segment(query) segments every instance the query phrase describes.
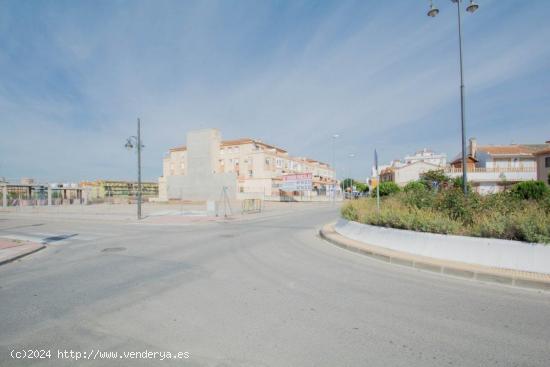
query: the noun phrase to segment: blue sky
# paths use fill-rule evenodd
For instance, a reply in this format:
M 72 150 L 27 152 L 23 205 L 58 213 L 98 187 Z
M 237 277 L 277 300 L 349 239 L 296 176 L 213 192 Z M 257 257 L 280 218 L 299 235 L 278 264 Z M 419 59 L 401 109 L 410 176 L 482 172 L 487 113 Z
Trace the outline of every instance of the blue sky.
M 134 133 L 136 117 L 142 117 L 144 142 L 144 178 L 155 179 L 161 174 L 161 160 L 168 148 L 185 143 L 186 130 L 216 126 L 225 138 L 253 137 L 288 149 L 291 154 L 332 162 L 331 135 L 338 132 L 336 167 L 340 172 L 364 179 L 370 172 L 374 147 L 385 162 L 426 147 L 454 156 L 460 149 L 459 79 L 456 10 L 449 0 L 436 0 L 441 14 L 433 19 L 426 16 L 429 1 L 235 1 L 37 1 L 1 0 L 0 11 L 0 175 L 9 178 L 30 177 L 53 181 L 74 181 L 99 178 L 128 179 L 135 177 L 135 156 L 122 148 L 126 137 Z M 550 140 L 550 1 L 479 0 L 480 10 L 474 14 L 464 14 L 464 57 L 468 136 L 475 136 L 481 144 L 538 143 Z M 347 159 L 349 152 L 357 155 L 353 160 Z

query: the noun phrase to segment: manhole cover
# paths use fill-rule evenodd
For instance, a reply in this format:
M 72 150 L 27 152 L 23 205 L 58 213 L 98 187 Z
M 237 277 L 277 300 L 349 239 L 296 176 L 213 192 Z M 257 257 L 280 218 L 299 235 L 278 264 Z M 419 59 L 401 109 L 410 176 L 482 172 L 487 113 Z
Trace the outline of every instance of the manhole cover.
M 126 248 L 124 247 L 108 247 L 110 248 L 105 248 L 100 252 L 118 252 L 126 250 Z
M 220 236 L 220 237 L 225 238 L 232 238 L 237 236 L 234 234 L 223 234 L 221 235 Z

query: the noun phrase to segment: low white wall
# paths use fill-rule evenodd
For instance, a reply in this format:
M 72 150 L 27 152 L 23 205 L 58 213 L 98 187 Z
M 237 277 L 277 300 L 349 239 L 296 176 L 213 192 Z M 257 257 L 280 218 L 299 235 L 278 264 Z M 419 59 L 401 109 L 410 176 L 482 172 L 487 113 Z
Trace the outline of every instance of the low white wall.
M 440 259 L 501 268 L 550 274 L 550 245 L 538 244 L 532 244 L 516 241 L 482 238 L 427 233 L 373 226 L 340 219 L 335 226 L 335 230 L 342 235 L 358 241 L 377 246 L 413 254 Z

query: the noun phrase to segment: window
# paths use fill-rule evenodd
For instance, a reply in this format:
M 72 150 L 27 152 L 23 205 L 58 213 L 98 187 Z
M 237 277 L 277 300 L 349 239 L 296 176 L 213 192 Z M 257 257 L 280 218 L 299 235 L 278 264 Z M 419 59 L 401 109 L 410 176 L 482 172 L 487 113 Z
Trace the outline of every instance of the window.
M 550 168 L 550 157 L 545 157 L 545 166 L 546 168 Z
M 250 170 L 248 172 L 249 177 L 252 177 L 253 176 L 253 172 L 254 171 Z

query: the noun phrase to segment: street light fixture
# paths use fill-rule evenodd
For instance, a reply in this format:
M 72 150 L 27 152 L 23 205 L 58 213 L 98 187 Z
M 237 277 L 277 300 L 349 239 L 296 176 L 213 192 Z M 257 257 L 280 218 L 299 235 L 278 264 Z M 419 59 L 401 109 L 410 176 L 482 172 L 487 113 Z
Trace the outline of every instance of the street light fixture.
M 479 5 L 472 0 L 470 0 L 470 3 L 466 9 L 468 12 L 473 13 L 479 8 Z
M 142 217 L 141 212 L 142 198 L 142 194 L 141 171 L 141 150 L 144 146 L 141 141 L 140 130 L 140 120 L 138 117 L 137 122 L 137 136 L 131 136 L 126 139 L 125 149 L 130 150 L 136 147 L 137 153 L 138 177 L 137 202 L 137 217 L 139 221 Z
M 428 16 L 433 17 L 437 16 L 439 12 L 439 10 L 438 8 L 434 6 L 432 2 L 430 2 L 430 8 L 427 13 Z
M 466 196 L 467 193 L 467 175 L 466 152 L 466 143 L 465 120 L 464 83 L 463 72 L 462 36 L 461 13 L 460 6 L 461 0 L 450 0 L 457 5 L 458 24 L 459 46 L 460 76 L 460 90 L 461 112 L 461 133 L 462 153 L 463 191 Z M 472 0 L 470 2 L 466 9 L 467 12 L 474 13 L 480 6 Z M 439 11 L 430 0 L 430 8 L 427 15 L 434 18 L 439 12 Z

